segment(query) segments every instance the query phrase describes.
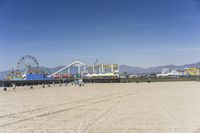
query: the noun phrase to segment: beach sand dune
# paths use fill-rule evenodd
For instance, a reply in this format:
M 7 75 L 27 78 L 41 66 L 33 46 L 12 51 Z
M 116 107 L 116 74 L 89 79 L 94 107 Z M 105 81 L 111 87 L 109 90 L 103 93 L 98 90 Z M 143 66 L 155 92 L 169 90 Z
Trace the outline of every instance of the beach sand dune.
M 43 88 L 40 86 L 35 86 L 32 90 L 27 87 L 18 87 L 15 91 L 11 89 L 5 92 L 1 90 L 0 93 L 0 133 L 82 133 L 200 133 L 200 82 L 161 82 L 157 83 L 134 83 L 98 84 L 87 84 L 83 87 L 74 86 L 50 87 Z

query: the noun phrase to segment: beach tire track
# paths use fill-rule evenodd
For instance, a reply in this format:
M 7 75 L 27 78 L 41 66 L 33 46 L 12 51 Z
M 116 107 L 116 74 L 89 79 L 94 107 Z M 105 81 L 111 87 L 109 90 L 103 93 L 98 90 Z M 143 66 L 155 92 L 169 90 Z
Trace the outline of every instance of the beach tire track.
M 96 118 L 92 121 L 83 129 L 82 133 L 85 133 L 86 131 L 87 130 L 95 123 L 102 118 L 108 114 L 120 101 L 122 97 L 121 97 L 117 99 L 115 103 L 110 106 L 107 110 Z
M 78 102 L 87 102 L 84 104 L 80 104 L 76 106 L 71 105 L 71 107 L 68 106 L 67 108 L 64 106 L 63 108 L 59 109 L 55 109 L 55 111 L 49 111 L 46 113 L 41 113 L 43 114 L 36 115 L 32 117 L 25 118 L 13 121 L 6 123 L 7 124 L 0 125 L 0 127 L 3 127 L 19 123 L 30 120 L 37 118 L 43 117 L 55 114 L 64 112 L 75 109 L 88 106 L 95 104 L 96 104 L 109 101 L 114 99 L 118 99 L 123 97 L 139 93 L 137 92 L 133 92 L 133 89 L 132 91 L 128 91 L 129 92 L 127 95 L 127 92 L 125 94 L 121 92 L 119 93 L 112 94 L 99 97 L 93 98 L 89 98 L 86 100 L 78 100 Z M 106 112 L 108 113 L 110 111 L 106 111 L 104 114 L 100 115 L 103 117 L 105 114 L 106 116 Z M 77 101 L 73 102 L 68 102 L 70 103 L 77 104 Z M 104 98 L 106 97 L 110 97 L 106 99 L 100 99 L 99 101 L 99 98 Z M 123 94 L 121 95 L 115 95 L 117 94 Z M 61 104 L 63 105 L 67 105 L 65 104 Z M 129 93 L 132 92 L 134 93 Z M 108 108 L 111 109 L 113 108 Z M 58 105 L 57 107 L 59 107 Z M 98 119 L 100 119 L 99 117 Z M 91 100 L 88 100 L 89 99 Z M 96 101 L 93 101 L 94 100 Z
M 78 100 L 74 101 L 72 101 L 56 105 L 49 107 L 42 107 L 29 110 L 19 112 L 15 113 L 8 114 L 2 115 L 1 114 L 0 119 L 6 117 L 11 117 L 16 115 L 21 114 L 21 115 L 25 113 L 30 113 L 31 112 L 32 113 L 36 111 L 40 111 L 44 109 L 55 108 L 60 106 L 64 106 L 64 105 L 76 103 L 83 102 L 96 99 L 101 98 L 108 97 L 112 96 L 111 97 L 118 94 L 123 94 L 123 92 L 118 92 L 118 93 L 106 95 L 98 97 L 94 97 L 83 99 Z M 132 92 L 133 90 L 129 91 L 125 92 L 127 93 L 128 92 Z

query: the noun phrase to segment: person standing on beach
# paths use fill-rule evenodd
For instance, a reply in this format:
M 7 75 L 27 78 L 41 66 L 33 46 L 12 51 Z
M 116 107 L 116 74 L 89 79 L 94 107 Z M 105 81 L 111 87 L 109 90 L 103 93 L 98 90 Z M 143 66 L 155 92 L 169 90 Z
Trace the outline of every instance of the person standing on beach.
M 5 83 L 3 82 L 2 86 L 4 87 L 3 90 L 6 91 L 7 91 L 7 88 Z
M 7 91 L 7 88 L 5 87 L 2 89 L 5 91 Z

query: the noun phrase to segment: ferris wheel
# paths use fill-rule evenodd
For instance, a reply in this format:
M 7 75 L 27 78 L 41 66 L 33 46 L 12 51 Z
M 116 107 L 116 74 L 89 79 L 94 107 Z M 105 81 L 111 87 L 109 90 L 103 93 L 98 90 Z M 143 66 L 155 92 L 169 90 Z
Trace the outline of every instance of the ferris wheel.
M 36 69 L 39 68 L 39 64 L 37 60 L 34 56 L 28 55 L 24 55 L 26 56 L 21 57 L 17 64 L 17 69 L 23 71 L 28 71 L 29 69 L 36 68 Z

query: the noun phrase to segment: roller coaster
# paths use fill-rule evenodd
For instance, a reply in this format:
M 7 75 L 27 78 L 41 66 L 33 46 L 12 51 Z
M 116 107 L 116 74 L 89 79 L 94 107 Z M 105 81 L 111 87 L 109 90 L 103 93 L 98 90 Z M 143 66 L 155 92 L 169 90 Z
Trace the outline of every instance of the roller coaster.
M 67 65 L 61 69 L 57 71 L 50 75 L 48 75 L 48 77 L 52 77 L 60 72 L 61 72 L 67 69 L 69 74 L 70 74 L 70 67 L 75 66 L 79 67 L 78 68 L 78 74 L 82 74 L 86 73 L 86 64 L 83 63 L 79 61 L 75 61 L 73 62 L 68 65 Z

